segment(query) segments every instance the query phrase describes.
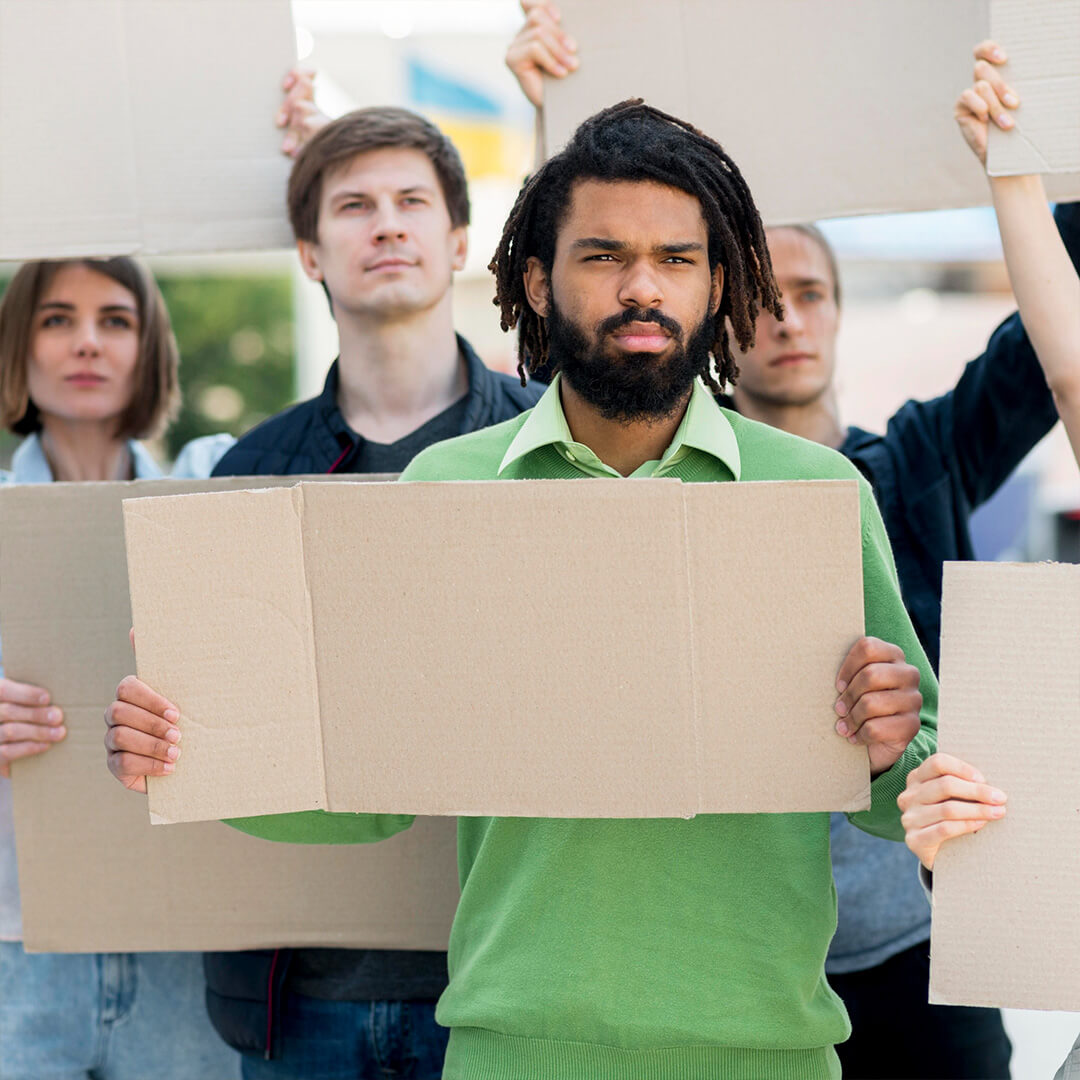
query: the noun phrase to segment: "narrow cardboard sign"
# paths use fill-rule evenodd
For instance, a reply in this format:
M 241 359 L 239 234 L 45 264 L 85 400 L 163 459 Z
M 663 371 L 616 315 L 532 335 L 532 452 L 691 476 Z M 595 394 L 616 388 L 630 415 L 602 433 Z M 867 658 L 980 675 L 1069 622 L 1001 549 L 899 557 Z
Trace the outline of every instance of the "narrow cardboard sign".
M 332 811 L 569 817 L 688 817 L 700 812 L 863 809 L 870 803 L 866 752 L 834 737 L 833 683 L 839 663 L 862 631 L 861 540 L 857 486 L 851 481 L 684 485 L 674 480 L 299 486 L 283 490 L 144 499 L 124 506 L 139 675 L 180 707 L 184 754 L 174 775 L 150 781 L 150 810 L 163 823 L 321 808 Z M 554 557 L 532 557 L 539 536 Z
M 1035 173 L 1080 173 L 1080 3 L 1049 0 L 991 0 L 991 37 L 1007 48 L 1008 61 L 1001 74 L 1019 93 L 1022 104 L 1016 114 L 1017 129 L 1007 133 L 991 123 L 988 158 L 990 175 L 1013 175 Z
M 946 563 L 944 580 L 939 749 L 973 764 L 1009 797 L 1007 817 L 969 836 L 950 841 L 940 851 L 935 864 L 930 997 L 933 1003 L 1080 1011 L 1080 920 L 1076 917 L 1080 877 L 1080 565 Z
M 273 125 L 282 76 L 295 62 L 295 41 L 289 0 L 0 0 L 0 145 L 4 146 L 5 166 L 0 171 L 0 259 L 223 251 L 285 247 L 291 242 L 283 205 L 289 162 L 280 154 L 280 134 Z
M 990 0 L 904 0 L 903 4 L 857 0 L 673 0 L 660 6 L 649 0 L 563 0 L 563 26 L 578 40 L 581 69 L 563 80 L 546 80 L 544 112 L 545 143 L 549 153 L 560 149 L 583 119 L 621 100 L 635 96 L 696 125 L 722 144 L 742 171 L 766 223 L 779 224 L 850 215 L 984 205 L 990 200 L 985 175 L 957 132 L 952 109 L 960 90 L 972 83 L 973 47 L 990 36 Z M 1061 74 L 1054 57 L 1071 52 L 1054 35 L 1080 11 L 1080 0 L 994 0 L 996 19 L 1014 15 L 1025 28 L 1025 43 L 1016 43 L 1036 77 L 1024 80 L 1020 127 L 1069 171 L 1047 181 L 1051 198 L 1080 197 L 1080 165 L 1069 165 L 1080 141 L 1080 110 L 1057 107 L 1069 100 L 1065 82 L 1047 97 L 1037 85 L 1043 71 Z M 1031 8 L 1052 10 L 1051 22 L 1030 17 Z
M 102 714 L 121 678 L 135 669 L 127 632 L 131 624 L 121 507 L 124 497 L 295 483 L 297 479 L 260 477 L 196 481 L 140 481 L 130 484 L 51 484 L 0 488 L 0 619 L 7 675 L 48 687 L 65 714 L 69 737 L 45 755 L 16 763 L 12 777 L 25 943 L 27 950 L 72 952 L 231 949 L 293 945 L 425 949 L 445 949 L 458 895 L 453 821 L 420 818 L 410 830 L 380 844 L 337 847 L 310 847 L 265 843 L 216 822 L 154 830 L 147 819 L 146 800 L 123 790 L 105 768 Z

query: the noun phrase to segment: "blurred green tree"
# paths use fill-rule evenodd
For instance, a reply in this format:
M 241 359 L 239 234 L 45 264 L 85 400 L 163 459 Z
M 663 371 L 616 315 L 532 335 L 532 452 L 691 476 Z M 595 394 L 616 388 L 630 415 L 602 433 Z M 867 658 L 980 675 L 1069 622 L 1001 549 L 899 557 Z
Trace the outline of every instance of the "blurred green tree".
M 294 396 L 293 298 L 290 278 L 285 275 L 278 277 L 218 277 L 160 276 L 158 280 L 169 309 L 180 348 L 183 403 L 179 416 L 166 435 L 166 451 L 171 459 L 190 438 L 226 431 L 238 436 L 285 406 Z

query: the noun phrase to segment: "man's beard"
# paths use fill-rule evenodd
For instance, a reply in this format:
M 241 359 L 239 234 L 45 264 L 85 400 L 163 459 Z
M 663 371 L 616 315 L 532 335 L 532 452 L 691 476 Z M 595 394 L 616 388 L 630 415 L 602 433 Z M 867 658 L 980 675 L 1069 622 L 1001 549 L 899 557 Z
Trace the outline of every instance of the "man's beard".
M 628 309 L 597 324 L 592 344 L 580 327 L 563 316 L 553 301 L 547 321 L 551 362 L 574 391 L 606 419 L 622 423 L 662 419 L 671 415 L 684 403 L 692 388 L 694 378 L 707 369 L 714 330 L 712 319 L 706 316 L 687 339 L 679 322 L 654 309 Z M 669 355 L 661 357 L 653 353 L 621 353 L 616 357 L 611 354 L 609 338 L 613 332 L 633 322 L 656 323 L 670 334 L 674 347 Z

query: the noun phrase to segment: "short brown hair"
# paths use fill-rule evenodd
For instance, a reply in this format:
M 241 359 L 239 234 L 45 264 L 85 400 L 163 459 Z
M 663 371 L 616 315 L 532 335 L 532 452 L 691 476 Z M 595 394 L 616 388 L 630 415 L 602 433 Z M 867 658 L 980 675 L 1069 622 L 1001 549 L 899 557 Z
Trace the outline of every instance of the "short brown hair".
M 141 439 L 157 435 L 174 416 L 179 406 L 178 350 L 165 302 L 150 271 L 137 260 L 125 257 L 101 259 L 42 260 L 24 263 L 16 272 L 0 300 L 0 425 L 13 433 L 27 435 L 39 431 L 42 425 L 37 407 L 29 398 L 27 374 L 35 315 L 42 296 L 62 268 L 73 265 L 82 265 L 115 281 L 134 295 L 139 321 L 139 346 L 134 376 L 135 392 L 117 422 L 116 437 Z
M 396 107 L 372 107 L 352 111 L 321 128 L 300 152 L 290 174 L 287 197 L 289 217 L 296 240 L 318 241 L 318 219 L 324 178 L 329 171 L 362 153 L 385 148 L 415 149 L 425 154 L 431 162 L 439 181 L 453 227 L 467 226 L 470 219 L 470 207 L 464 166 L 455 145 L 435 125 L 411 111 Z

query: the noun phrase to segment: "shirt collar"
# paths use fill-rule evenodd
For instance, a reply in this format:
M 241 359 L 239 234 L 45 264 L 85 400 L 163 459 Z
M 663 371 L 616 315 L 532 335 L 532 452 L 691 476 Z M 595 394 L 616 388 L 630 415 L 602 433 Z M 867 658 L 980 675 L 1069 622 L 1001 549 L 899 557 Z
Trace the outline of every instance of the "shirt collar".
M 736 480 L 740 478 L 741 464 L 738 443 L 732 426 L 700 379 L 695 379 L 686 412 L 671 443 L 660 460 L 656 473 L 661 476 L 666 466 L 673 465 L 685 455 L 684 451 L 692 448 L 716 458 L 729 469 Z M 542 447 L 553 445 L 561 448 L 575 445 L 562 408 L 559 388 L 561 377 L 557 373 L 545 393 L 533 408 L 507 450 L 499 467 L 500 474 L 510 465 Z
M 39 436 L 35 433 L 24 439 L 12 456 L 12 474 L 14 482 L 22 484 L 41 483 L 51 483 L 54 478 L 50 466 L 43 450 Z M 162 475 L 160 468 L 146 449 L 139 443 L 133 440 L 128 442 L 128 447 L 132 457 L 135 477 L 139 479 L 155 479 Z

